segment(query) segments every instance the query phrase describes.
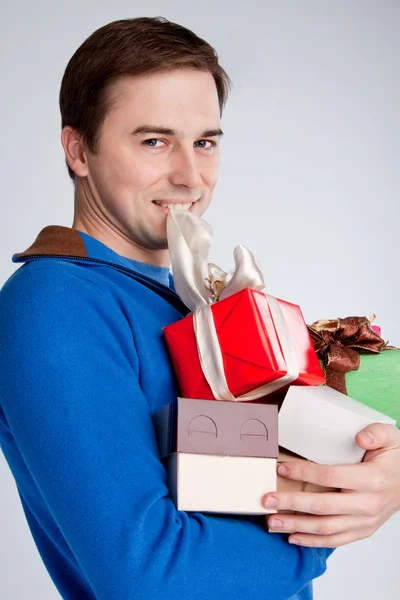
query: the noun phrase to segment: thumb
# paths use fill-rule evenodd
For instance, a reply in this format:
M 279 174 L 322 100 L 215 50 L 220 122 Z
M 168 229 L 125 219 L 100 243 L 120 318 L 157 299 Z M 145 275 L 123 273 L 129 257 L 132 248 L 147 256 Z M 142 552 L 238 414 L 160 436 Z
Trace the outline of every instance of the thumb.
M 356 436 L 355 441 L 362 448 L 368 450 L 384 448 L 388 449 L 400 443 L 400 431 L 393 425 L 378 423 L 369 425 L 360 431 Z

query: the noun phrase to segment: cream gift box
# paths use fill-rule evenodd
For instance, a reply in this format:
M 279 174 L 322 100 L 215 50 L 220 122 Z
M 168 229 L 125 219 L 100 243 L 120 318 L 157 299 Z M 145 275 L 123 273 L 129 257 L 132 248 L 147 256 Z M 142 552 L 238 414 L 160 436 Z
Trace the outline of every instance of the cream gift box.
M 276 471 L 278 452 L 278 410 L 276 405 L 252 403 L 178 398 L 176 403 L 169 404 L 156 413 L 153 418 L 158 440 L 160 455 L 166 469 L 170 494 L 179 510 L 216 513 L 261 515 L 277 511 L 264 508 L 261 503 L 264 494 L 276 490 Z
M 279 412 L 279 445 L 286 449 L 314 462 L 322 464 L 349 464 L 361 462 L 366 451 L 358 446 L 355 440 L 356 434 L 367 425 L 376 422 L 396 425 L 395 420 L 327 386 L 309 387 L 292 386 L 288 389 Z

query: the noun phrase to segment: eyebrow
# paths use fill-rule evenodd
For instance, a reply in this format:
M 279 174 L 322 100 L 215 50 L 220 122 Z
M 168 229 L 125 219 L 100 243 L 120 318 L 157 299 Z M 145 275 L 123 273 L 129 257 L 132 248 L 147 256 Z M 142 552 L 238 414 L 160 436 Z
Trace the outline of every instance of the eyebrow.
M 178 137 L 179 133 L 178 131 L 170 128 L 157 126 L 147 125 L 141 125 L 133 131 L 133 135 L 148 134 L 155 134 L 173 136 Z M 205 131 L 199 136 L 200 138 L 207 137 L 222 137 L 224 134 L 221 129 L 217 128 L 218 129 L 210 129 Z

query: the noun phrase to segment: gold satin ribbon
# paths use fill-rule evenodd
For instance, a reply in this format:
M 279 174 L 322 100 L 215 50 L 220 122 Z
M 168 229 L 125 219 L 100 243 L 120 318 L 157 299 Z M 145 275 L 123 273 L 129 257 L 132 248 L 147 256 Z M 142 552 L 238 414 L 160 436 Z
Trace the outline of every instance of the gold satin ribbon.
M 234 250 L 235 269 L 227 273 L 215 264 L 207 262 L 212 236 L 212 228 L 208 223 L 188 211 L 173 211 L 168 212 L 167 221 L 167 236 L 175 288 L 182 300 L 193 313 L 193 324 L 201 368 L 214 396 L 217 400 L 236 401 L 248 401 L 257 399 L 288 385 L 299 377 L 299 369 L 291 337 L 281 308 L 276 298 L 267 294 L 270 310 L 287 368 L 287 375 L 236 398 L 229 389 L 225 375 L 221 350 L 211 309 L 212 304 L 247 288 L 262 290 L 265 286 L 262 271 L 253 254 L 243 246 L 237 246 Z

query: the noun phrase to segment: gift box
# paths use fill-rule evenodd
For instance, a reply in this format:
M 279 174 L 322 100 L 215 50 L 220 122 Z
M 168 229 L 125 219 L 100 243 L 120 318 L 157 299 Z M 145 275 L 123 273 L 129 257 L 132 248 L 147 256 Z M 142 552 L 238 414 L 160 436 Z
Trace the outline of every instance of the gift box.
M 400 350 L 395 349 L 391 350 L 383 350 L 379 355 L 360 355 L 360 365 L 358 371 L 351 371 L 345 374 L 347 391 L 349 396 L 391 417 L 397 421 L 397 426 L 400 426 Z
M 314 349 L 300 307 L 261 292 L 265 285 L 262 272 L 253 254 L 241 245 L 234 249 L 235 268 L 227 273 L 214 264 L 206 262 L 211 236 L 211 226 L 188 211 L 169 211 L 167 219 L 167 236 L 175 287 L 178 294 L 192 313 L 179 321 L 164 328 L 165 339 L 170 353 L 182 396 L 196 399 L 253 401 L 288 385 L 320 385 L 325 379 Z
M 379 327 L 371 325 L 371 320 L 364 317 L 348 317 L 344 319 L 326 320 L 318 321 L 309 327 L 315 348 L 320 357 L 320 363 L 326 374 L 326 384 L 331 387 L 393 418 L 400 424 L 400 350 L 388 345 L 381 337 L 381 332 Z
M 167 475 L 167 480 L 171 497 L 177 509 L 189 512 L 215 513 L 251 515 L 275 514 L 276 510 L 263 508 L 261 501 L 266 492 L 276 491 L 276 458 L 267 458 L 176 453 L 163 460 Z
M 357 445 L 355 438 L 358 432 L 369 424 L 377 422 L 395 425 L 395 420 L 327 386 L 309 387 L 297 387 L 291 386 L 287 392 L 279 412 L 278 423 L 278 434 L 280 446 L 307 459 L 320 464 L 350 464 L 362 461 L 366 450 Z
M 211 309 L 223 361 L 223 366 L 228 387 L 232 394 L 237 397 L 283 378 L 289 371 L 283 354 L 281 342 L 271 312 L 268 296 L 262 292 L 247 288 L 212 305 Z M 183 397 L 213 399 L 214 397 L 209 384 L 201 368 L 192 314 L 164 328 L 165 337 Z M 320 385 L 325 379 L 309 335 L 300 307 L 296 305 L 282 300 L 278 300 L 292 341 L 299 374 L 292 385 Z
M 182 398 L 178 398 L 176 402 L 165 406 L 154 414 L 153 419 L 161 458 L 167 473 L 167 481 L 171 496 L 178 510 L 216 513 L 261 515 L 277 511 L 264 508 L 261 503 L 262 496 L 267 492 L 276 490 L 276 468 L 278 452 L 278 410 L 276 405 L 248 403 L 238 403 Z
M 278 458 L 278 409 L 276 405 L 202 400 L 179 397 L 177 401 L 164 406 L 153 415 L 153 420 L 157 436 L 160 459 L 177 452 L 231 456 L 242 456 L 272 458 Z
M 368 355 L 360 355 L 360 361 L 359 368 L 344 374 L 345 378 L 347 395 L 391 417 L 397 421 L 397 426 L 400 426 L 400 350 L 394 349 L 392 350 L 383 350 L 380 354 Z M 324 367 L 323 361 L 320 360 L 321 367 Z

